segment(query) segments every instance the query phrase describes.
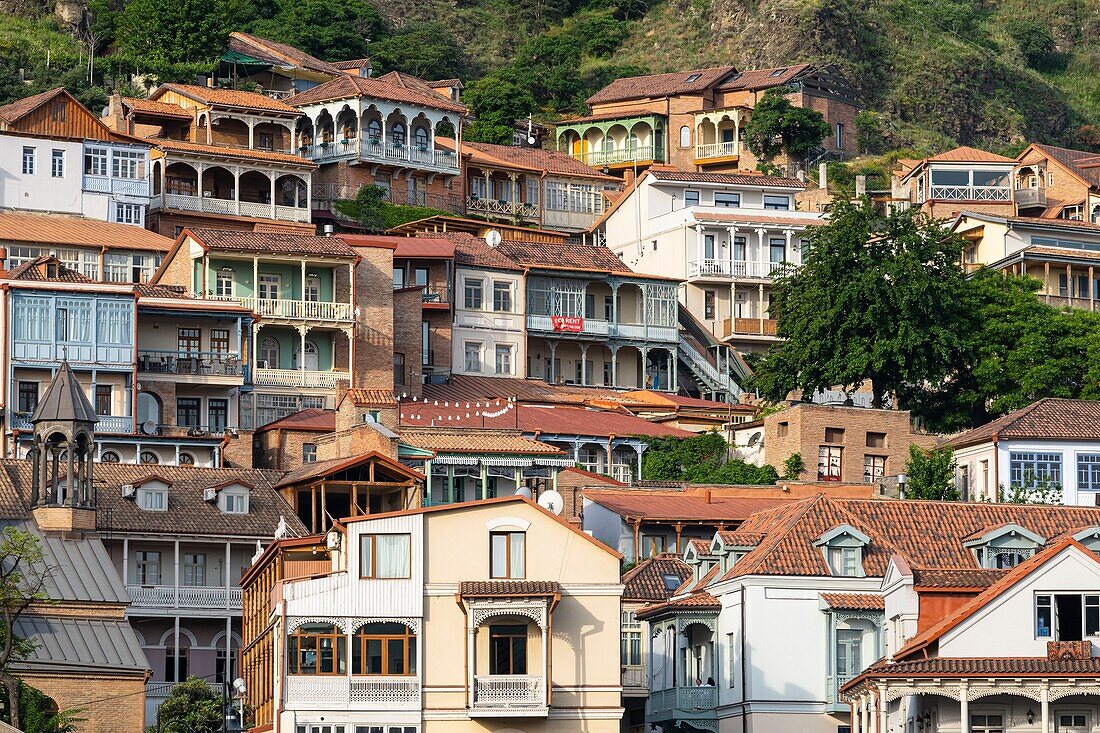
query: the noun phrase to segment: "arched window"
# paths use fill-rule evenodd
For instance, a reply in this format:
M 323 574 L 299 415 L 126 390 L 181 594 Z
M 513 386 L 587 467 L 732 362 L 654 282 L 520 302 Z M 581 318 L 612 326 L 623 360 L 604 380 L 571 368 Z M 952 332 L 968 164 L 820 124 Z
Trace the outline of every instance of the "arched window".
M 381 141 L 382 129 L 381 122 L 376 119 L 371 119 L 368 123 L 368 136 L 370 142 L 377 143 Z
M 279 345 L 276 339 L 269 337 L 265 337 L 261 342 L 259 355 L 259 359 L 261 363 L 261 368 L 269 368 L 274 369 L 279 367 Z
M 288 673 L 300 675 L 323 675 L 346 674 L 346 636 L 332 624 L 308 623 L 299 627 L 288 636 L 287 651 Z
M 403 624 L 391 622 L 376 622 L 366 624 L 358 629 L 354 635 L 352 650 L 352 675 L 416 675 L 416 637 L 413 631 Z
M 402 123 L 398 122 L 393 125 L 392 132 L 392 141 L 394 145 L 404 145 L 406 141 L 406 126 Z
M 158 398 L 153 394 L 146 392 L 139 392 L 137 400 L 137 415 L 139 424 L 143 425 L 148 422 L 158 425 L 162 423 L 161 416 L 161 404 Z
M 427 129 L 423 127 L 417 127 L 414 131 L 414 142 L 418 149 L 423 150 L 427 149 L 429 138 Z
M 318 371 L 318 349 L 316 343 L 308 340 L 305 343 L 305 351 L 304 368 L 309 371 Z M 295 349 L 295 358 L 294 369 L 303 368 L 301 354 L 301 348 L 299 344 Z
M 189 453 L 184 453 L 179 454 L 179 465 L 195 465 L 195 460 L 194 456 Z
M 150 451 L 142 451 L 139 458 L 141 464 L 148 465 L 154 465 L 159 464 L 159 457 L 154 453 Z
M 680 147 L 690 147 L 691 143 L 691 132 L 690 127 L 685 125 L 680 128 L 680 139 L 679 143 Z
M 104 463 L 120 463 L 120 458 L 119 454 L 113 451 L 105 451 L 102 455 L 100 460 Z

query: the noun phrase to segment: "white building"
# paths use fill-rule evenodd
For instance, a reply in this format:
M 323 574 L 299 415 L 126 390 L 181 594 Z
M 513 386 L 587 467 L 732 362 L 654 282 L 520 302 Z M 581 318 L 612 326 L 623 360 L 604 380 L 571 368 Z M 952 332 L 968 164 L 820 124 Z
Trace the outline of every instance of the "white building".
M 1015 490 L 1032 490 L 1039 486 L 1061 490 L 1061 502 L 1067 505 L 1097 506 L 1100 495 L 1100 401 L 1053 398 L 1044 398 L 1030 405 L 953 438 L 956 463 L 956 485 L 963 499 L 1005 502 Z
M 796 179 L 747 174 L 718 174 L 689 172 L 656 167 L 646 172 L 611 208 L 600 224 L 607 246 L 637 272 L 686 280 L 680 291 L 680 302 L 714 336 L 742 349 L 760 350 L 775 340 L 775 322 L 769 312 L 771 281 L 786 265 L 801 265 L 806 226 L 822 223 L 821 215 L 796 211 L 795 195 L 804 189 L 804 184 Z
M 1058 538 L 1100 525 L 1100 511 L 1088 508 L 835 498 L 819 495 L 755 514 L 734 532 L 718 532 L 710 543 L 690 542 L 684 554 L 695 580 L 670 601 L 638 611 L 637 617 L 648 623 L 650 698 L 646 721 L 667 731 L 682 723 L 699 730 L 831 733 L 852 728 L 848 701 L 839 691 L 866 668 L 905 643 L 895 631 L 898 623 L 916 623 L 913 609 L 892 606 L 890 565 L 904 563 L 916 577 L 922 632 L 935 614 L 949 614 Z M 1011 622 L 1007 618 L 987 624 L 982 633 L 991 641 Z M 1032 656 L 1035 645 L 1004 645 L 1003 655 Z M 1069 592 L 1080 587 L 1081 580 L 1048 588 Z M 878 728 L 879 733 L 919 730 L 896 725 Z M 960 648 L 958 657 L 974 656 L 978 648 Z M 1004 728 L 972 728 L 975 733 L 996 733 Z M 930 730 L 959 731 L 957 727 L 945 725 Z M 1029 609 L 1021 622 L 1031 629 Z M 1094 692 L 1090 705 L 1100 703 Z
M 945 614 L 928 604 L 919 579 L 901 558 L 892 558 L 884 584 L 888 635 L 898 638 L 898 648 L 889 658 L 878 662 L 845 687 L 841 695 L 853 705 L 853 731 L 960 731 L 964 733 L 1087 733 L 1100 727 L 1100 657 L 1096 656 L 1095 640 L 1100 636 L 1100 528 L 1093 526 L 1071 534 L 1004 574 L 991 586 Z

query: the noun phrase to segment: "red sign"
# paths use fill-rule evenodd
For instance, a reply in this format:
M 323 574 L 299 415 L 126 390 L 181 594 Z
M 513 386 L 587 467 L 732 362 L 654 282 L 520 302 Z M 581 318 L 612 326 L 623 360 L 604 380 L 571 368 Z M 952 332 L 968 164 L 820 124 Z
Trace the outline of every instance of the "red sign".
M 583 318 L 579 317 L 551 316 L 553 330 L 557 332 L 564 332 L 579 333 L 583 331 Z

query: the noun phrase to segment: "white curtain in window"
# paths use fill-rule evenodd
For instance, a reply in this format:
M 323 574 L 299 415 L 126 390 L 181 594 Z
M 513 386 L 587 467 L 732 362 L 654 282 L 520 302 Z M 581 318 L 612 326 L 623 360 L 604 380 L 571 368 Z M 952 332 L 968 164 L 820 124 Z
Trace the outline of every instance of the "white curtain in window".
M 491 577 L 496 578 L 506 578 L 508 571 L 507 567 L 508 559 L 508 536 L 504 534 L 494 534 L 491 538 L 492 543 L 491 554 Z
M 376 550 L 377 554 L 376 567 L 376 576 L 382 578 L 404 578 L 410 576 L 410 535 L 377 535 L 376 540 Z
M 525 557 L 525 534 L 518 532 L 508 534 L 510 549 L 511 578 L 521 578 L 525 577 L 525 569 L 524 565 Z

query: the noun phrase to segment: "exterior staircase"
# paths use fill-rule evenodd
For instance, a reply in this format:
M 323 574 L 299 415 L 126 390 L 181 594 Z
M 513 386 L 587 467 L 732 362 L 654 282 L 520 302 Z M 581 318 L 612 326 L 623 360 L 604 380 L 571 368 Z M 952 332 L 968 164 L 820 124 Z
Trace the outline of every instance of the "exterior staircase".
M 678 349 L 679 373 L 688 379 L 680 378 L 679 384 L 686 387 L 693 382 L 697 395 L 718 401 L 736 402 L 743 391 L 739 383 L 752 373 L 738 354 L 717 340 L 689 313 L 681 306 L 679 312 L 680 338 Z

